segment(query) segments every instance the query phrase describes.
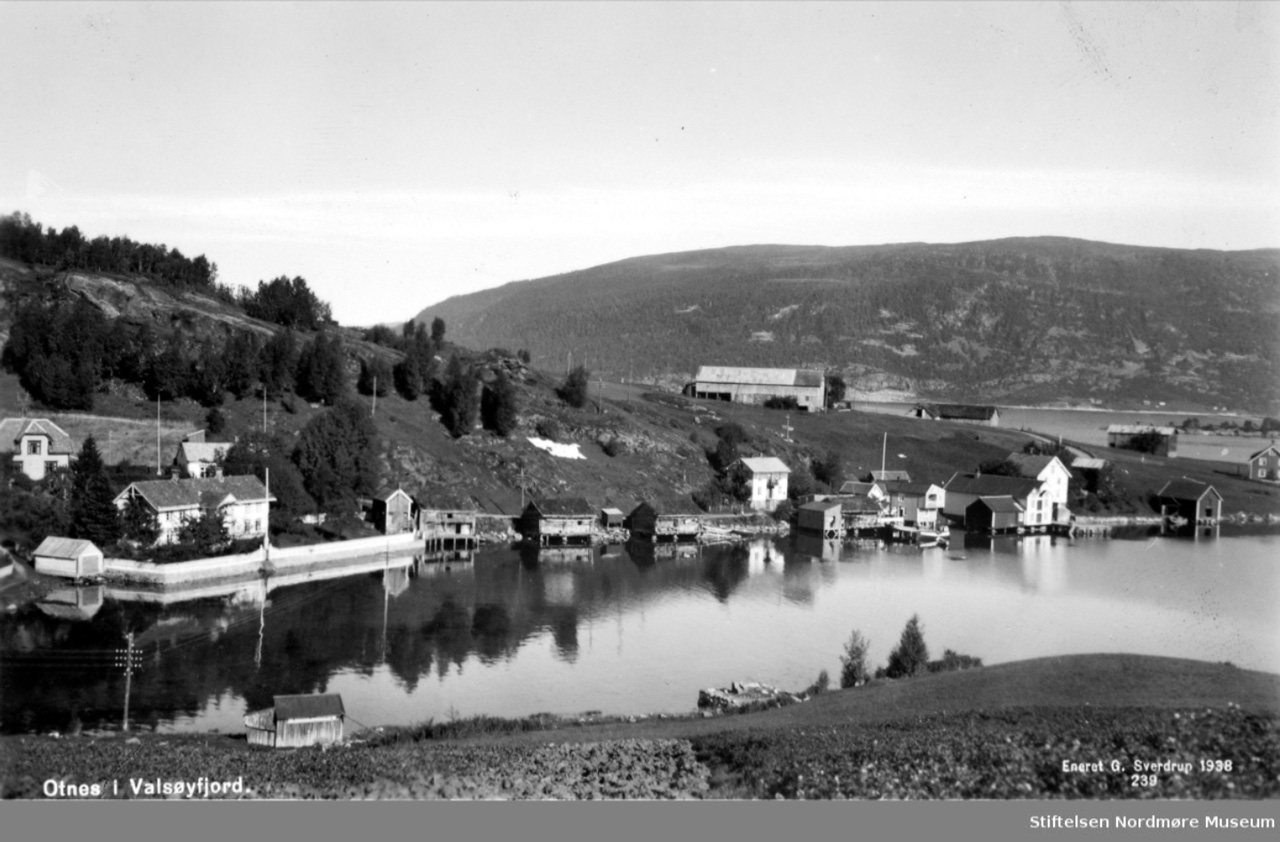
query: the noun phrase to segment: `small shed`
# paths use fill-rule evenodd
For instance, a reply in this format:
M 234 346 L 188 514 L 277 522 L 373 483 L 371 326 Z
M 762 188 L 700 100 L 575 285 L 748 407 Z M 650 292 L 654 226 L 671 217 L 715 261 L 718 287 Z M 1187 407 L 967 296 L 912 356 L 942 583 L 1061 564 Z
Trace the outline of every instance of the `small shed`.
M 1207 522 L 1217 522 L 1220 517 L 1223 504 L 1223 496 L 1211 485 L 1190 480 L 1180 480 L 1169 481 L 1157 494 L 1157 500 L 1163 514 L 1175 514 L 1192 523 Z
M 477 534 L 479 506 L 468 496 L 431 493 L 420 495 L 417 501 L 418 511 L 418 529 L 426 544 L 427 550 L 454 549 L 470 550 L 475 548 L 478 541 Z
M 627 521 L 633 537 L 656 542 L 663 541 L 696 540 L 702 532 L 702 511 L 690 498 L 673 496 L 642 501 L 630 514 Z
M 821 534 L 825 538 L 839 537 L 843 530 L 842 505 L 839 501 L 808 502 L 797 509 L 797 528 L 802 531 Z
M 1024 510 L 1022 506 L 1010 496 L 979 497 L 965 508 L 965 529 L 971 531 L 1003 532 L 1016 530 L 1020 524 Z
M 520 517 L 518 529 L 526 540 L 542 545 L 575 542 L 591 543 L 592 527 L 596 519 L 595 511 L 588 501 L 579 497 L 547 499 L 528 503 Z
M 345 712 L 341 696 L 337 694 L 313 694 L 309 695 L 285 695 L 273 697 L 274 707 L 245 716 L 248 744 L 282 748 L 294 748 L 338 742 L 343 738 Z
M 382 492 L 371 500 L 372 519 L 375 526 L 385 534 L 395 534 L 412 531 L 414 526 L 414 499 L 401 488 Z
M 90 541 L 61 537 L 49 536 L 38 546 L 33 555 L 36 572 L 48 575 L 75 579 L 99 576 L 104 573 L 104 553 Z
M 606 507 L 601 509 L 600 521 L 602 526 L 606 528 L 622 528 L 625 518 L 624 513 L 619 509 L 612 507 Z
M 1248 460 L 1248 475 L 1250 479 L 1259 480 L 1269 480 L 1274 481 L 1280 478 L 1280 449 L 1273 440 L 1269 446 L 1251 454 Z

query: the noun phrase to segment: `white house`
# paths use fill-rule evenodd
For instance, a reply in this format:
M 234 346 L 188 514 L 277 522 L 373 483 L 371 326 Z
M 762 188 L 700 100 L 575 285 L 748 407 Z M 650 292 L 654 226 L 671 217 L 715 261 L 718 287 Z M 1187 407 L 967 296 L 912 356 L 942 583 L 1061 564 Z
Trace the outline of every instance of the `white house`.
M 214 477 L 232 444 L 224 442 L 209 443 L 201 441 L 184 441 L 179 444 L 173 464 L 186 476 L 190 478 Z
M 0 430 L 4 431 L 6 443 L 12 442 L 13 454 L 12 459 L 26 476 L 35 481 L 43 480 L 52 471 L 69 466 L 74 450 L 70 436 L 53 422 L 47 419 L 34 418 L 30 419 L 6 419 L 0 423 Z
M 949 517 L 963 523 L 968 506 L 981 498 L 1008 497 L 1022 507 L 1021 525 L 1029 527 L 1043 527 L 1052 524 L 1053 507 L 1039 480 L 990 474 L 981 475 L 957 473 L 944 484 L 945 496 L 943 511 Z
M 115 498 L 116 507 L 123 512 L 131 498 L 137 497 L 155 513 L 160 531 L 157 544 L 173 543 L 178 532 L 187 521 L 199 518 L 204 511 L 220 511 L 232 539 L 259 537 L 266 533 L 270 497 L 260 480 L 251 476 L 176 479 L 133 482 Z
M 749 504 L 752 509 L 766 511 L 774 511 L 780 503 L 787 499 L 787 486 L 790 469 L 777 457 L 751 457 L 739 459 L 730 466 L 729 470 L 741 472 L 751 491 Z
M 1010 453 L 1006 460 L 1018 467 L 1020 477 L 1039 480 L 1046 501 L 1051 505 L 1053 522 L 1066 517 L 1069 513 L 1067 509 L 1068 486 L 1071 476 L 1070 470 L 1055 456 L 1036 455 L 1023 453 Z

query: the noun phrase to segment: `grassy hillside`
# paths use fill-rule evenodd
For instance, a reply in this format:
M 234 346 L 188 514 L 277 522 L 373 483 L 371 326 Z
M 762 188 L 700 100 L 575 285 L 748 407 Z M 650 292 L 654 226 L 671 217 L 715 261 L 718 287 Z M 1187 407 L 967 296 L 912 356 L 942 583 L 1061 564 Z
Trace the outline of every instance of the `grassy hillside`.
M 679 384 L 703 364 L 834 368 L 863 388 L 897 388 L 934 398 L 1028 403 L 1094 398 L 1116 407 L 1158 399 L 1190 408 L 1221 404 L 1270 412 L 1280 398 L 1280 250 L 1221 252 L 1136 247 L 1048 237 L 944 245 L 912 244 L 860 247 L 752 246 L 643 257 L 454 298 L 423 310 L 418 319 L 444 318 L 454 339 L 473 347 L 527 347 L 541 365 L 561 365 L 568 355 L 613 379 L 646 376 Z

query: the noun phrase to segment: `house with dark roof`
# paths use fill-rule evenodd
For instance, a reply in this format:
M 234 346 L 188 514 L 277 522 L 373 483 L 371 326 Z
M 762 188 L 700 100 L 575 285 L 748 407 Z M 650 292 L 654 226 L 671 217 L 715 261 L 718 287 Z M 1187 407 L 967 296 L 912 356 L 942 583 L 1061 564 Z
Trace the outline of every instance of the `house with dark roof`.
M 270 500 L 266 488 L 255 475 L 226 477 L 174 479 L 133 482 L 115 497 L 116 507 L 123 512 L 133 498 L 139 500 L 155 514 L 159 532 L 157 544 L 173 543 L 183 525 L 209 511 L 220 512 L 233 540 L 266 535 Z
M 1022 525 L 1029 527 L 1048 527 L 1051 523 L 1052 507 L 1039 480 L 1001 475 L 956 473 L 943 485 L 945 496 L 943 511 L 947 517 L 963 522 L 970 504 L 983 497 L 1010 497 L 1022 507 Z
M 687 496 L 672 495 L 645 500 L 635 507 L 627 517 L 626 524 L 634 538 L 657 542 L 664 541 L 696 540 L 703 529 L 702 510 Z
M 910 482 L 911 478 L 909 472 L 902 470 L 887 470 L 874 470 L 868 473 L 869 478 L 868 482 L 873 483 L 880 481 L 887 481 Z
M 964 526 L 967 531 L 996 533 L 1014 531 L 1021 525 L 1025 510 L 1019 502 L 1008 496 L 979 497 L 965 508 Z
M 1274 441 L 1269 446 L 1251 454 L 1248 459 L 1248 478 L 1256 480 L 1269 480 L 1274 481 L 1280 478 L 1280 451 Z
M 911 410 L 911 414 L 918 418 L 949 421 L 990 426 L 999 426 L 999 412 L 996 406 L 984 405 L 944 404 L 919 403 Z
M 586 499 L 578 497 L 565 498 L 552 498 L 528 503 L 519 520 L 518 529 L 526 541 L 542 545 L 577 543 L 590 543 L 592 536 L 592 525 L 596 518 L 595 510 Z
M 945 504 L 946 492 L 942 486 L 927 482 L 914 482 L 895 480 L 882 480 L 875 483 L 884 499 L 889 514 L 902 517 L 904 525 L 934 529 L 938 522 L 938 517 Z
M 1173 458 L 1178 455 L 1178 431 L 1176 427 L 1142 424 L 1112 424 L 1107 427 L 1107 446 L 1120 449 L 1145 450 L 1155 455 Z
M 75 451 L 74 445 L 69 435 L 50 420 L 39 418 L 25 419 L 5 419 L 0 426 L 0 432 L 13 452 L 12 460 L 27 477 L 35 481 L 43 480 L 47 475 L 60 468 L 67 468 Z
M 756 404 L 762 404 L 772 398 L 794 398 L 800 409 L 819 412 L 825 408 L 825 376 L 821 370 L 754 368 L 723 366 L 700 366 L 694 381 L 684 389 L 688 395 L 697 398 Z
M 1220 518 L 1223 505 L 1223 496 L 1211 485 L 1191 480 L 1181 479 L 1167 482 L 1156 495 L 1157 502 L 1163 515 L 1176 515 L 1192 523 L 1216 523 Z
M 842 503 L 836 500 L 805 503 L 797 508 L 796 525 L 798 530 L 818 534 L 825 538 L 835 538 L 843 535 L 843 526 Z
M 421 493 L 416 497 L 418 530 L 428 550 L 474 549 L 477 542 L 477 530 L 479 507 L 472 498 L 460 495 L 433 492 Z

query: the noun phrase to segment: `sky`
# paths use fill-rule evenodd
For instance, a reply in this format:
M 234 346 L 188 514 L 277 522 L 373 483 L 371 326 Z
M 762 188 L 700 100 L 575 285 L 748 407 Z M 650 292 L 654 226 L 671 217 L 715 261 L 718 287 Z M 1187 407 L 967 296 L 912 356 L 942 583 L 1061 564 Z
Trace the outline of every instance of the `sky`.
M 221 283 L 250 286 L 281 275 L 304 277 L 342 324 L 396 323 L 450 296 L 646 254 L 759 243 L 846 245 L 1057 235 L 1142 245 L 1233 250 L 1280 246 L 1280 3 L 899 2 L 34 3 L 0 2 L 0 97 L 7 119 L 0 137 L 0 214 L 21 210 L 46 225 L 167 245 L 217 262 Z

